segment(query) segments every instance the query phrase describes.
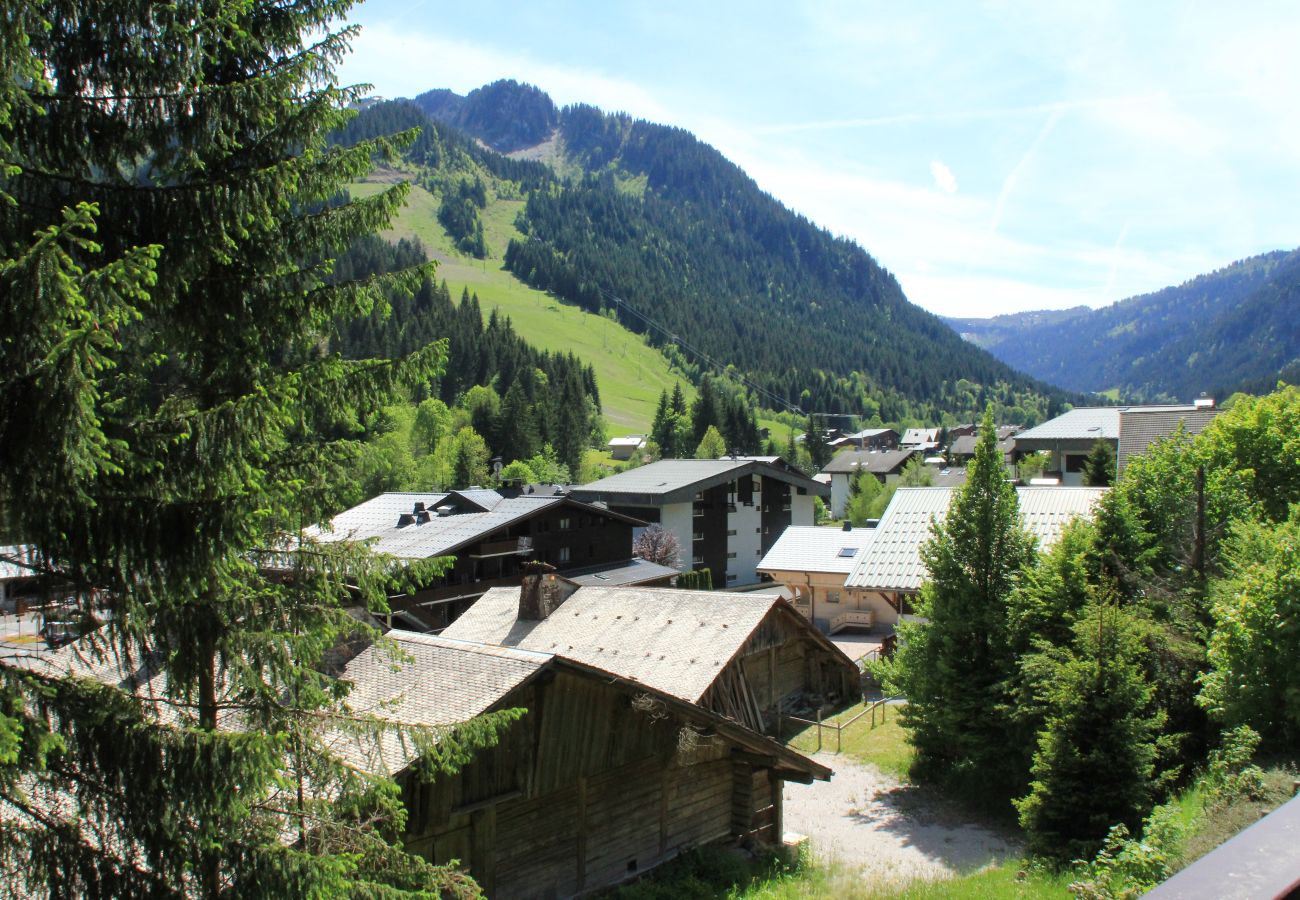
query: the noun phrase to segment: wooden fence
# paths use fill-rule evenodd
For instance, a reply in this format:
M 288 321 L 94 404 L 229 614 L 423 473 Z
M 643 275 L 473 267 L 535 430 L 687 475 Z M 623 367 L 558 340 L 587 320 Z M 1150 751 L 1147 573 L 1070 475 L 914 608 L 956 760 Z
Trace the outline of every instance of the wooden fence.
M 836 754 L 842 751 L 842 732 L 869 715 L 871 729 L 876 726 L 878 716 L 880 724 L 884 724 L 889 704 L 902 698 L 898 696 L 892 696 L 874 702 L 845 722 L 837 724 L 823 722 L 819 708 L 815 721 L 808 720 L 793 716 L 781 715 L 780 722 L 789 721 L 817 728 L 817 753 L 823 749 L 823 729 L 834 731 L 836 739 Z

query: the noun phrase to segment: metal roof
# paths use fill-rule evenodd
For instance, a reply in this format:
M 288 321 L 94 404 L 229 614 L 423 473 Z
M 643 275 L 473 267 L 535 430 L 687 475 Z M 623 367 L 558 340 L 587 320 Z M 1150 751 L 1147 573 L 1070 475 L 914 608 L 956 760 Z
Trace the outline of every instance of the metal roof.
M 853 473 L 863 469 L 874 474 L 886 474 L 899 470 L 916 451 L 913 447 L 908 449 L 873 451 L 868 450 L 843 452 L 836 455 L 821 471 L 829 474 L 846 473 Z
M 814 495 L 829 496 L 829 488 L 814 481 L 778 458 L 735 457 L 716 460 L 663 460 L 631 469 L 572 489 L 571 496 L 589 502 L 600 500 L 612 503 L 627 503 L 657 505 L 692 500 L 695 493 L 731 481 L 748 474 L 770 478 L 800 487 Z
M 1214 408 L 1175 409 L 1135 407 L 1121 411 L 1119 441 L 1117 453 L 1117 471 L 1122 473 L 1131 457 L 1145 453 L 1151 444 L 1173 434 L 1181 423 L 1189 435 L 1199 434 L 1220 411 Z
M 596 566 L 564 571 L 562 577 L 579 585 L 604 586 L 620 586 L 635 585 L 671 577 L 680 574 L 680 570 L 638 558 L 634 558 L 621 565 Z
M 908 428 L 900 440 L 900 444 L 907 446 L 914 446 L 924 444 L 929 444 L 937 442 L 940 430 L 939 428 Z
M 1120 407 L 1076 407 L 1059 416 L 1018 434 L 1016 438 L 1018 445 L 1038 440 L 1092 440 L 1103 439 L 1118 440 Z
M 855 556 L 871 540 L 873 528 L 861 528 L 845 531 L 839 528 L 808 526 L 791 526 L 786 528 L 772 548 L 758 564 L 757 570 L 761 572 L 788 571 L 836 573 L 848 574 L 852 570 Z M 845 550 L 853 551 L 848 556 L 842 555 Z
M 552 507 L 565 504 L 621 521 L 639 524 L 638 520 L 597 507 L 590 506 L 563 495 L 525 494 L 505 497 L 496 491 L 479 489 L 441 493 L 394 492 L 382 494 L 340 514 L 332 520 L 332 530 L 309 529 L 309 539 L 326 542 L 345 540 L 358 541 L 373 540 L 375 551 L 404 559 L 422 559 L 444 555 Z M 399 516 L 414 514 L 417 503 L 423 503 L 428 520 L 399 526 Z M 446 515 L 438 514 L 440 508 L 450 510 Z
M 954 491 L 952 487 L 898 488 L 876 528 L 873 539 L 860 551 L 845 583 L 847 587 L 870 589 L 916 591 L 928 575 L 920 556 L 920 547 L 932 537 L 932 522 L 945 519 Z M 1017 487 L 1021 518 L 1024 527 L 1037 538 L 1040 551 L 1053 545 L 1067 524 L 1076 517 L 1090 515 L 1093 507 L 1108 489 L 1083 487 Z
M 442 633 L 446 637 L 551 653 L 632 679 L 691 702 L 697 702 L 762 621 L 780 601 L 776 594 L 711 592 L 648 588 L 579 587 L 561 606 L 541 621 L 518 619 L 519 588 L 495 588 L 487 592 Z

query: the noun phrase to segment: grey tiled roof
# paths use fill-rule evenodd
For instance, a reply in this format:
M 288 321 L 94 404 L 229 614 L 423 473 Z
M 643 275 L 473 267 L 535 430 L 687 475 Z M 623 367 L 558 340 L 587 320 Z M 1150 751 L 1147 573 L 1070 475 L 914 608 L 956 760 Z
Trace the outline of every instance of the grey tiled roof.
M 920 555 L 920 547 L 932 537 L 931 522 L 946 518 L 954 490 L 950 487 L 898 488 L 876 529 L 872 539 L 856 557 L 854 568 L 846 580 L 846 587 L 870 589 L 915 591 L 928 576 Z M 1087 516 L 1107 489 L 1078 487 L 1022 487 L 1017 490 L 1022 521 L 1027 530 L 1037 538 L 1040 550 L 1051 546 L 1069 521 L 1079 516 Z
M 519 588 L 495 588 L 487 592 L 442 633 L 446 637 L 556 654 L 634 680 L 694 703 L 700 698 L 765 617 L 780 602 L 776 594 L 708 592 L 647 588 L 581 587 L 543 621 L 518 620 Z
M 397 657 L 382 645 L 371 645 L 346 665 L 342 678 L 354 684 L 347 701 L 350 710 L 390 721 L 434 728 L 461 723 L 489 710 L 551 660 L 548 654 L 464 642 L 430 635 L 394 630 L 385 636 L 396 643 Z M 419 756 L 414 742 L 389 732 L 378 740 L 340 733 L 334 737 L 333 746 L 343 757 L 368 772 L 397 774 Z
M 469 490 L 449 493 L 394 492 L 382 494 L 336 516 L 332 522 L 332 530 L 311 529 L 307 535 L 316 541 L 363 540 L 373 539 L 375 551 L 404 559 L 423 559 L 447 554 L 465 545 L 482 539 L 514 523 L 561 504 L 578 505 L 564 496 L 536 494 L 505 497 L 493 490 Z M 398 527 L 399 515 L 412 513 L 416 502 L 423 502 L 430 515 L 427 522 Z M 607 510 L 579 506 L 619 520 L 633 521 Z M 442 517 L 436 513 L 437 508 L 455 504 L 458 510 Z
M 912 449 L 897 450 L 867 451 L 850 451 L 839 453 L 822 469 L 822 473 L 853 473 L 863 469 L 874 474 L 886 474 L 899 470 L 916 451 Z
M 591 483 L 572 488 L 571 495 L 579 500 L 636 503 L 671 503 L 691 500 L 696 492 L 732 481 L 745 474 L 759 475 L 803 487 L 813 495 L 828 496 L 829 490 L 776 458 L 737 457 L 714 460 L 662 460 L 618 473 Z
M 846 574 L 852 571 L 855 554 L 871 539 L 871 529 L 858 527 L 848 532 L 838 528 L 807 526 L 791 526 L 786 528 L 770 551 L 765 555 L 756 568 L 761 572 L 792 571 Z M 853 552 L 848 555 L 843 554 L 848 550 Z
M 1122 473 L 1131 457 L 1144 453 L 1152 443 L 1173 434 L 1181 423 L 1189 435 L 1199 434 L 1214 418 L 1220 410 L 1212 408 L 1172 410 L 1137 407 L 1121 411 L 1117 460 L 1118 472 Z

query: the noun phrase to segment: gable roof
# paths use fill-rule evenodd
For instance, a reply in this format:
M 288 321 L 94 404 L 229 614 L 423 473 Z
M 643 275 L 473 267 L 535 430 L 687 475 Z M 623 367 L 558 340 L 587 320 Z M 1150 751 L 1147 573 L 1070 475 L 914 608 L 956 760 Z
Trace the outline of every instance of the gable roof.
M 1017 434 L 1017 444 L 1022 447 L 1035 441 L 1048 440 L 1092 440 L 1103 439 L 1118 440 L 1120 407 L 1076 407 L 1035 427 Z
M 1122 473 L 1130 458 L 1145 453 L 1152 443 L 1172 435 L 1181 423 L 1189 435 L 1199 434 L 1215 417 L 1220 410 L 1213 408 L 1172 409 L 1136 407 L 1122 410 L 1120 416 L 1119 443 L 1117 453 L 1117 472 Z
M 544 670 L 566 669 L 583 676 L 643 692 L 649 690 L 686 719 L 707 721 L 735 743 L 771 757 L 797 777 L 827 779 L 830 769 L 693 703 L 680 702 L 677 695 L 630 681 L 626 676 L 550 654 L 396 630 L 386 636 L 405 658 L 395 658 L 386 648 L 373 644 L 349 663 L 342 676 L 354 685 L 348 699 L 349 708 L 395 722 L 429 727 L 450 726 L 507 705 L 510 695 Z M 365 770 L 397 774 L 418 759 L 418 746 L 396 734 L 383 735 L 376 749 L 374 740 L 356 739 L 341 733 L 334 737 L 334 750 Z
M 697 492 L 733 481 L 744 475 L 756 475 L 777 480 L 805 489 L 808 493 L 820 496 L 829 496 L 829 489 L 804 475 L 779 458 L 730 457 L 717 460 L 662 460 L 632 469 L 574 488 L 571 497 L 589 502 L 659 505 L 692 500 Z
M 900 441 L 901 444 L 906 446 L 910 445 L 917 446 L 937 442 L 940 428 L 908 428 L 905 432 Z
M 828 474 L 854 473 L 862 469 L 875 474 L 887 474 L 899 470 L 917 451 L 912 448 L 895 450 L 871 451 L 866 450 L 842 452 L 836 455 L 821 471 Z
M 775 609 L 784 608 L 797 619 L 799 615 L 775 594 L 713 592 L 647 588 L 615 588 L 587 586 L 574 591 L 549 617 L 539 621 L 518 619 L 519 588 L 495 588 L 487 592 L 442 633 L 446 637 L 551 653 L 612 672 L 691 702 L 699 700 L 766 617 Z M 822 637 L 820 642 L 834 652 L 833 646 Z
M 789 526 L 756 567 L 759 572 L 791 571 L 848 574 L 852 569 L 856 555 L 871 539 L 871 528 L 855 528 L 850 531 L 834 528 L 811 526 Z
M 928 574 L 920 556 L 920 547 L 932 537 L 931 523 L 946 518 L 954 492 L 952 487 L 898 488 L 876 529 L 871 529 L 873 537 L 859 553 L 845 583 L 847 587 L 871 589 L 917 591 Z M 1106 492 L 1106 488 L 1074 487 L 1021 487 L 1017 489 L 1022 525 L 1038 539 L 1038 549 L 1045 549 L 1055 543 L 1064 527 L 1076 517 L 1090 515 L 1094 505 Z
M 374 550 L 399 558 L 420 559 L 444 555 L 484 538 L 503 528 L 552 508 L 568 506 L 634 525 L 643 525 L 642 521 L 605 509 L 591 506 L 564 495 L 524 494 L 506 496 L 492 490 L 473 489 L 440 493 L 393 492 L 379 495 L 337 515 L 332 522 L 332 530 L 312 529 L 307 532 L 311 539 L 324 542 L 374 540 Z M 418 504 L 427 512 L 426 520 L 399 525 L 399 516 L 414 515 Z M 448 509 L 448 515 L 439 515 L 439 509 Z

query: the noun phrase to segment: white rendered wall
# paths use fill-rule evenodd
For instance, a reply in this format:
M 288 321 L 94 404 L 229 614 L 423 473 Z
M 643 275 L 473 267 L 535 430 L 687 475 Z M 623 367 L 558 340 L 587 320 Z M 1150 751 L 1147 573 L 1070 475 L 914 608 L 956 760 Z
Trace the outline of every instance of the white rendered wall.
M 792 488 L 791 499 L 791 524 L 795 526 L 811 526 L 815 524 L 814 517 L 814 496 L 810 494 L 800 495 Z
M 849 486 L 849 475 L 845 473 L 833 473 L 831 477 L 831 513 L 834 518 L 843 518 L 850 493 Z
M 727 585 L 734 586 L 758 583 L 760 579 L 755 567 L 761 559 L 761 495 L 755 491 L 753 504 L 748 506 L 738 502 L 735 511 L 727 514 L 727 553 L 735 553 L 735 558 L 727 559 L 727 572 L 737 576 L 734 581 L 726 581 Z M 725 586 L 715 583 L 715 588 Z
M 662 529 L 673 534 L 677 539 L 680 549 L 679 568 L 688 571 L 692 569 L 693 537 L 693 502 L 687 501 L 682 503 L 666 504 L 660 508 L 660 525 Z

